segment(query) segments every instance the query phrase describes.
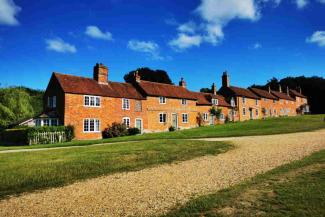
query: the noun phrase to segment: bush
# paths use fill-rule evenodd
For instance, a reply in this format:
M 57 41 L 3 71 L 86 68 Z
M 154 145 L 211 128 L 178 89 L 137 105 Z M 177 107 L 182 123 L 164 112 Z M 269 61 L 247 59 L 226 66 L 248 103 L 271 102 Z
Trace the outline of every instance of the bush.
M 71 141 L 74 137 L 74 127 L 72 126 L 46 126 L 42 127 L 31 127 L 25 128 L 9 129 L 1 132 L 0 135 L 0 141 L 6 144 L 25 145 L 30 143 L 30 141 L 33 141 L 36 136 L 40 133 L 61 132 L 65 132 L 65 137 L 64 141 Z M 50 143 L 51 139 L 46 136 L 41 137 L 43 138 L 39 138 L 39 144 L 43 144 Z M 60 139 L 55 137 L 55 141 Z
M 24 128 L 20 129 L 11 129 L 5 130 L 0 133 L 0 141 L 6 145 L 24 145 L 28 144 L 28 135 L 27 128 Z
M 128 131 L 126 125 L 124 124 L 114 122 L 111 126 L 109 124 L 108 126 L 103 132 L 103 138 L 110 138 L 124 136 L 128 135 Z
M 169 128 L 169 132 L 172 132 L 176 130 L 174 126 L 170 126 Z
M 128 135 L 136 135 L 141 133 L 140 129 L 136 128 L 129 128 L 128 131 Z

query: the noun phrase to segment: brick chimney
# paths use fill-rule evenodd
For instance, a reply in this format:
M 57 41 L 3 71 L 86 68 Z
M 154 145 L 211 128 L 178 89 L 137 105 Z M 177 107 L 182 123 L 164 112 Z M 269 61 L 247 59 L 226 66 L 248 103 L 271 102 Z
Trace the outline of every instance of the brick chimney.
M 222 86 L 225 87 L 230 87 L 230 81 L 229 76 L 227 72 L 228 71 L 225 71 L 222 76 Z
M 185 78 L 181 78 L 181 82 L 180 80 L 179 85 L 180 86 L 184 88 L 186 88 L 186 83 L 184 79 Z
M 279 85 L 279 92 L 283 93 L 282 92 L 282 88 L 280 84 Z
M 213 83 L 212 86 L 212 92 L 215 96 L 217 93 L 217 89 L 215 83 Z
M 100 84 L 108 84 L 108 68 L 104 65 L 102 63 L 98 63 L 94 66 L 93 73 L 93 79 L 97 81 Z
M 137 70 L 134 74 L 135 81 L 139 83 L 141 82 L 141 77 L 138 72 Z

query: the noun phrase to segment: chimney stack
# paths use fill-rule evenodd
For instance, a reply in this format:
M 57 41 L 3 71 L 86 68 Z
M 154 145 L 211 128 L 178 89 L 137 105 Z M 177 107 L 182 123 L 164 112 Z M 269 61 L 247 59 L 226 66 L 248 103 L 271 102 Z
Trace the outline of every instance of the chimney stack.
M 268 89 L 269 93 L 271 93 L 271 88 L 269 84 Z
M 225 87 L 230 87 L 230 81 L 229 76 L 227 72 L 228 71 L 225 71 L 222 76 L 222 86 Z
M 302 94 L 302 90 L 300 86 L 299 89 L 300 94 Z
M 138 72 L 137 70 L 134 74 L 135 80 L 138 84 L 141 80 L 141 77 Z
M 184 79 L 185 78 L 181 78 L 181 82 L 180 80 L 179 85 L 180 86 L 184 88 L 186 88 L 186 83 Z
M 280 84 L 279 85 L 279 92 L 283 93 L 282 92 L 282 88 Z
M 289 97 L 290 92 L 289 94 L 289 87 L 287 85 L 287 94 Z
M 217 95 L 217 89 L 215 83 L 213 83 L 212 86 L 212 93 L 215 95 Z
M 104 65 L 102 63 L 98 63 L 94 66 L 93 73 L 93 79 L 97 81 L 100 84 L 108 84 L 108 68 Z

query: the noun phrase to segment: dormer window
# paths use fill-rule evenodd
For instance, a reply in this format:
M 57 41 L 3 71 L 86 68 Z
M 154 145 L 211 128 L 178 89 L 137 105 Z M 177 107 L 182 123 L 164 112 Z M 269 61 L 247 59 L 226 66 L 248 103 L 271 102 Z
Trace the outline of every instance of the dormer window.
M 212 104 L 214 105 L 218 105 L 218 99 L 212 99 Z
M 187 105 L 187 100 L 186 99 L 182 99 L 181 102 L 182 105 Z
M 162 104 L 166 104 L 166 97 L 159 97 L 159 103 Z

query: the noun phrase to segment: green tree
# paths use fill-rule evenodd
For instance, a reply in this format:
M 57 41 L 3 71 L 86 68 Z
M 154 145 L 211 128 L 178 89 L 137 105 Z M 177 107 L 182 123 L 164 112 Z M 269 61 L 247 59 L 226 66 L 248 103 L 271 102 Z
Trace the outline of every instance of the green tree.
M 167 72 L 163 70 L 153 70 L 149 68 L 145 67 L 146 68 L 139 68 L 136 70 L 131 71 L 128 73 L 124 75 L 124 80 L 127 82 L 134 82 L 134 74 L 137 70 L 141 78 L 141 80 L 156 82 L 161 83 L 172 84 L 172 82 Z

